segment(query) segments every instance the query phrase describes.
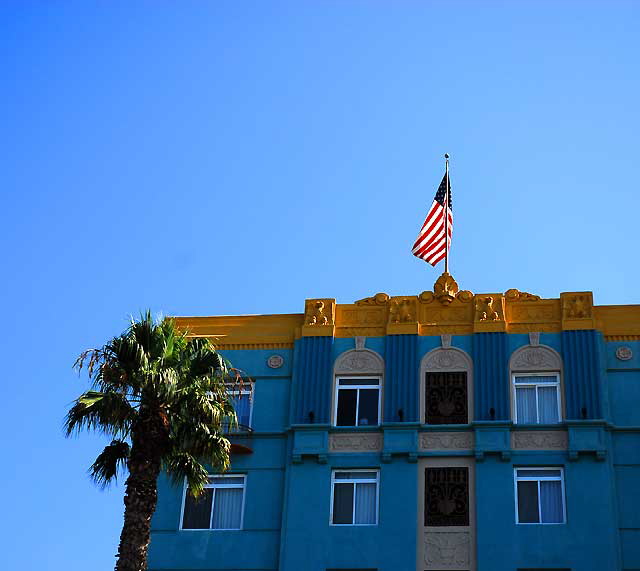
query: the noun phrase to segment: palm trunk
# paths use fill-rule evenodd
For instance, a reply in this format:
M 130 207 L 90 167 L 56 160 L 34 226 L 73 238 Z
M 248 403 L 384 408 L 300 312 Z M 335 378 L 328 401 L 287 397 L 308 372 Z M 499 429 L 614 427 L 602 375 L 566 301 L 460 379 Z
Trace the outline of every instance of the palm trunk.
M 140 419 L 139 425 L 133 429 L 131 455 L 129 461 L 129 476 L 126 481 L 124 523 L 120 538 L 115 571 L 146 571 L 148 547 L 150 542 L 151 519 L 157 505 L 157 480 L 160 472 L 163 445 L 166 441 L 166 431 L 160 418 L 149 418 L 150 414 L 146 419 Z

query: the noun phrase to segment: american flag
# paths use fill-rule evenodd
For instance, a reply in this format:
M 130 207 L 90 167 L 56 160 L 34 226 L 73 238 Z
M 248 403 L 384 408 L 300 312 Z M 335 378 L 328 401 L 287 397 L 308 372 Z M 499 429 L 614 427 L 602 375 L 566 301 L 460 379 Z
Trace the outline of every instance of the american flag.
M 453 224 L 452 205 L 450 182 L 448 178 L 448 173 L 445 173 L 436 193 L 434 200 L 412 249 L 412 254 L 434 266 L 445 257 L 446 251 L 450 248 Z M 445 196 L 448 196 L 448 222 L 447 226 L 448 234 L 448 242 L 445 248 Z

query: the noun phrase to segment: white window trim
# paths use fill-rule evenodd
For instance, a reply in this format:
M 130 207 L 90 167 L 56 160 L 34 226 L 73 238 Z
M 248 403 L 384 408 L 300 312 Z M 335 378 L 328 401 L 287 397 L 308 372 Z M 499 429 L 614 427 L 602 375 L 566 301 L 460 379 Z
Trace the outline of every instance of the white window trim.
M 538 393 L 538 387 L 556 387 L 557 415 L 557 422 L 551 424 L 558 424 L 563 421 L 562 414 L 562 395 L 560 377 L 560 372 L 556 371 L 551 371 L 547 372 L 513 372 L 511 380 L 512 390 L 512 400 L 514 424 L 525 424 L 519 423 L 517 415 L 517 402 L 516 391 L 517 387 L 534 387 L 536 390 L 536 420 L 535 424 L 542 424 L 539 420 Z M 533 379 L 536 377 L 551 377 L 556 376 L 556 383 L 537 383 L 533 381 L 529 383 L 516 383 L 516 377 L 529 377 Z
M 236 388 L 234 389 L 231 385 L 227 385 L 227 392 L 229 397 L 232 397 L 240 395 L 242 397 L 247 396 L 249 400 L 249 422 L 248 427 L 252 429 L 253 415 L 253 387 L 240 389 Z
M 566 515 L 566 504 L 564 478 L 564 468 L 560 467 L 546 466 L 542 467 L 534 466 L 519 466 L 514 468 L 514 490 L 515 512 L 515 521 L 517 525 L 565 525 L 567 520 Z M 534 481 L 538 483 L 538 514 L 540 521 L 542 518 L 540 484 L 541 481 L 560 481 L 562 502 L 562 512 L 563 522 L 519 522 L 518 503 L 518 481 Z M 539 471 L 547 471 L 549 470 L 560 471 L 560 477 L 555 476 L 545 477 L 543 476 L 539 477 L 529 476 L 517 477 L 518 470 Z
M 202 532 L 235 531 L 239 531 L 243 530 L 244 524 L 244 518 L 246 494 L 246 486 L 247 474 L 227 473 L 229 474 L 208 474 L 208 478 L 237 478 L 242 477 L 242 484 L 231 484 L 209 483 L 205 485 L 205 489 L 210 488 L 214 489 L 211 507 L 211 511 L 209 521 L 210 528 L 183 528 L 184 518 L 184 513 L 188 488 L 186 477 L 184 482 L 180 518 L 179 530 L 184 531 Z M 211 524 L 213 516 L 215 501 L 215 488 L 228 489 L 243 489 L 241 511 L 240 528 L 211 528 Z
M 364 375 L 358 376 L 338 375 L 335 380 L 334 399 L 333 426 L 344 428 L 365 428 L 371 426 L 380 426 L 382 422 L 381 414 L 382 414 L 381 404 L 382 400 L 382 377 L 375 375 Z M 360 388 L 369 390 L 378 389 L 378 420 L 377 424 L 361 425 L 358 424 Z M 339 390 L 357 389 L 356 408 L 356 425 L 337 425 L 338 405 Z M 340 380 L 347 380 L 354 381 L 360 379 L 365 380 L 369 379 L 378 381 L 378 385 L 347 385 L 340 388 Z
M 377 526 L 379 521 L 379 502 L 380 474 L 379 469 L 354 469 L 343 468 L 332 470 L 331 481 L 330 508 L 330 514 L 329 525 L 339 527 L 349 526 L 366 527 Z M 376 487 L 375 510 L 375 523 L 362 524 L 356 523 L 349 523 L 339 524 L 333 523 L 333 517 L 334 495 L 335 483 L 354 483 L 354 493 L 352 511 L 352 522 L 355 522 L 356 489 L 355 484 L 360 483 L 372 483 L 375 481 Z M 368 478 L 362 478 L 336 479 L 334 474 L 342 472 L 359 473 L 369 473 L 374 472 L 376 476 L 375 480 Z

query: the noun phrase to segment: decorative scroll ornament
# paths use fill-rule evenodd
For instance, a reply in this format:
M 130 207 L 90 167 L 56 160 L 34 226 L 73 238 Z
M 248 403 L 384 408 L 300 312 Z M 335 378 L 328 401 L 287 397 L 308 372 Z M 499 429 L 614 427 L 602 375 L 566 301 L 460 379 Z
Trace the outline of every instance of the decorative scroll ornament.
M 307 308 L 306 319 L 306 325 L 329 325 L 329 319 L 327 315 L 325 315 L 325 305 L 323 301 L 319 300 L 314 301 L 312 299 L 308 304 Z
M 624 346 L 622 347 L 618 347 L 616 350 L 615 354 L 617 359 L 623 361 L 627 361 L 633 358 L 633 352 L 631 348 L 629 347 Z
M 514 288 L 507 290 L 504 294 L 505 298 L 509 301 L 536 301 L 540 300 L 540 296 L 536 295 L 526 292 L 522 292 Z
M 476 321 L 496 321 L 501 319 L 499 304 L 494 305 L 495 301 L 491 296 L 480 296 L 476 298 Z
M 364 298 L 356 301 L 355 305 L 361 306 L 374 305 L 386 305 L 389 301 L 391 297 L 387 294 L 382 292 L 378 292 L 373 296 Z
M 394 300 L 391 301 L 389 308 L 389 323 L 403 323 L 415 321 L 412 309 L 413 309 L 413 303 L 409 299 Z

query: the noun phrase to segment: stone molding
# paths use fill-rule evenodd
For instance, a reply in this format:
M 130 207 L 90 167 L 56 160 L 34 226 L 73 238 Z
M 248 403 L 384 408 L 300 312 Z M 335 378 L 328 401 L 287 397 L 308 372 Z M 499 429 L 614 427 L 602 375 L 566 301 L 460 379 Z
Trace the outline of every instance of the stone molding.
M 474 435 L 472 431 L 466 432 L 424 432 L 419 434 L 419 446 L 420 450 L 470 450 L 474 448 Z
M 329 435 L 329 452 L 351 453 L 364 452 L 381 452 L 383 443 L 383 435 L 378 433 L 364 433 L 360 434 L 346 433 L 338 433 Z
M 568 447 L 568 437 L 566 432 L 562 430 L 551 430 L 547 431 L 515 431 L 511 433 L 511 447 L 515 450 L 566 450 Z

